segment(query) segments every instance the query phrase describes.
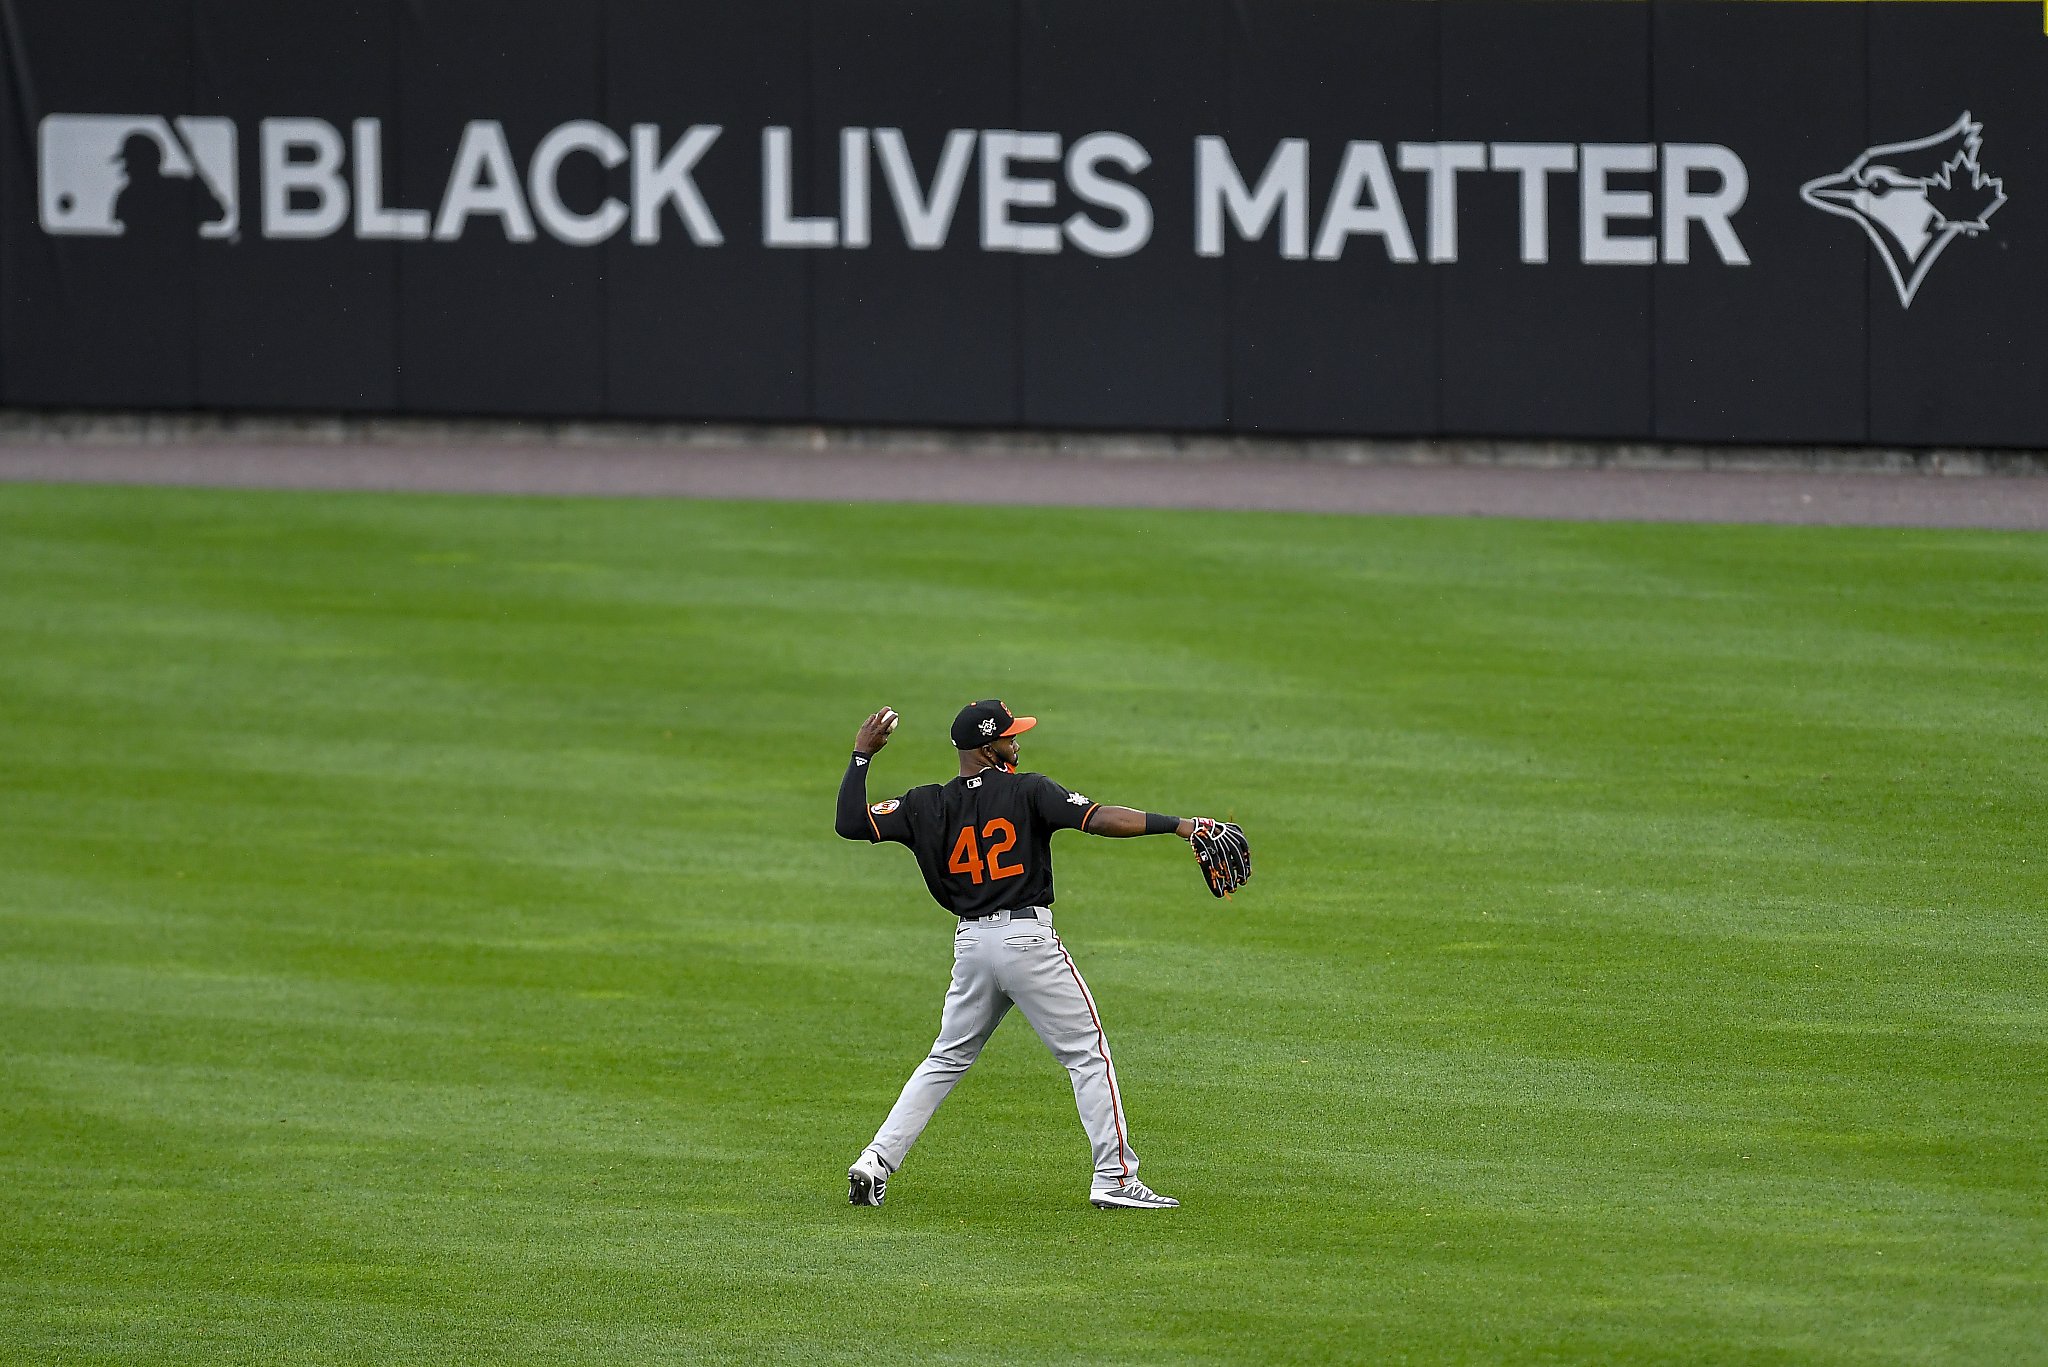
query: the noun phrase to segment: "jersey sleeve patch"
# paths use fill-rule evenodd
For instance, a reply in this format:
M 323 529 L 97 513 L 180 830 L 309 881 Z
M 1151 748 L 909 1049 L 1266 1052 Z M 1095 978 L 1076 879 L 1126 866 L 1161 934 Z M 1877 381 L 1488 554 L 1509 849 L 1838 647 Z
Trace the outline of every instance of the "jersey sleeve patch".
M 899 799 L 890 799 L 870 805 L 870 811 L 878 815 L 887 815 L 896 811 L 901 804 Z

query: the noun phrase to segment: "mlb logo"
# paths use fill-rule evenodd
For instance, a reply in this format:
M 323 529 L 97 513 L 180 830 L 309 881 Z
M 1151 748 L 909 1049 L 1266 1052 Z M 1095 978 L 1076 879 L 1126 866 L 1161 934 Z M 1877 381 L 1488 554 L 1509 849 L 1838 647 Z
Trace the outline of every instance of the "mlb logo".
M 220 117 L 53 114 L 42 119 L 38 130 L 40 224 L 52 235 L 123 236 L 132 218 L 152 227 L 162 215 L 151 212 L 171 190 L 182 206 L 188 198 L 166 182 L 195 180 L 212 198 L 195 225 L 199 236 L 210 239 L 232 239 L 239 226 L 236 128 L 232 120 Z M 205 194 L 188 197 L 205 205 Z

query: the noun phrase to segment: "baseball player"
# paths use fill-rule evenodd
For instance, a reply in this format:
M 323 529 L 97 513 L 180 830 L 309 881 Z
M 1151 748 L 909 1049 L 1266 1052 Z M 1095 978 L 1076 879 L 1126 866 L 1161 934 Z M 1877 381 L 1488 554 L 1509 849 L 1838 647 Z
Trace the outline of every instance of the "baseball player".
M 910 846 L 933 898 L 956 917 L 954 966 L 937 1039 L 926 1059 L 915 1069 L 874 1139 L 849 1169 L 851 1203 L 880 1206 L 887 1184 L 926 1125 L 1014 1003 L 1070 1075 L 1079 1115 L 1093 1152 L 1094 1174 L 1088 1199 L 1098 1208 L 1171 1209 L 1180 1204 L 1140 1182 L 1117 1077 L 1096 1003 L 1052 924 L 1053 883 L 1049 837 L 1064 829 L 1113 838 L 1172 833 L 1191 840 L 1212 893 L 1224 897 L 1250 877 L 1249 851 L 1239 827 L 1202 818 L 1186 819 L 1096 803 L 1040 774 L 1017 772 L 1020 734 L 1037 724 L 1033 717 L 1015 717 L 1000 700 L 983 700 L 961 709 L 950 732 L 960 760 L 958 777 L 869 805 L 866 792 L 867 768 L 899 723 L 896 712 L 885 707 L 862 722 L 838 798 L 835 829 L 843 838 Z

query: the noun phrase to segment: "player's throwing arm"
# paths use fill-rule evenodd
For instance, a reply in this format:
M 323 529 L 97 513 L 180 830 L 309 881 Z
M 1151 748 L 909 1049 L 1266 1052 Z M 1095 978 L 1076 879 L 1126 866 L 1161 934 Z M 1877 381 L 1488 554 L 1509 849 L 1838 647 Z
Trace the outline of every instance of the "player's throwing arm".
M 900 723 L 895 710 L 883 707 L 861 723 L 839 795 L 834 829 L 844 838 L 909 846 L 933 898 L 956 917 L 953 970 L 936 1042 L 911 1076 L 875 1138 L 848 1171 L 852 1203 L 880 1206 L 888 1184 L 932 1116 L 1013 1005 L 1017 1008 L 1068 1072 L 1095 1166 L 1088 1199 L 1099 1208 L 1170 1209 L 1180 1204 L 1140 1182 L 1116 1072 L 1097 1005 L 1053 923 L 1052 833 L 1067 829 L 1110 838 L 1174 833 L 1190 841 L 1206 885 L 1216 897 L 1227 897 L 1251 877 L 1251 852 L 1241 827 L 1207 818 L 1182 818 L 1096 803 L 1040 774 L 1017 771 L 1021 736 L 1037 719 L 1014 716 L 1000 700 L 982 700 L 962 708 L 951 727 L 960 773 L 944 784 L 926 785 L 871 805 L 867 799 L 867 771 Z

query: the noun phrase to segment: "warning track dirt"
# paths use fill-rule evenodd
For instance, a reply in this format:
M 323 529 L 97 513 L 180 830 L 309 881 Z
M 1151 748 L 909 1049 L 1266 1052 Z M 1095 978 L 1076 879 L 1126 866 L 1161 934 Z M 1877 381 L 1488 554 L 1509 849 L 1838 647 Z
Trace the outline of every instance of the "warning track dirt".
M 1071 454 L 1041 449 L 1008 449 L 972 438 L 949 450 L 925 437 L 896 444 L 871 439 L 819 449 L 749 443 L 607 444 L 440 440 L 257 444 L 229 439 L 186 439 L 159 445 L 15 438 L 0 447 L 0 481 L 500 494 L 1273 510 L 1350 514 L 1492 516 L 1555 519 L 1942 527 L 2048 530 L 2048 478 L 2024 475 L 1947 476 L 1834 470 L 1539 468 L 1510 464 L 1353 463 L 1341 460 L 1220 456 Z

